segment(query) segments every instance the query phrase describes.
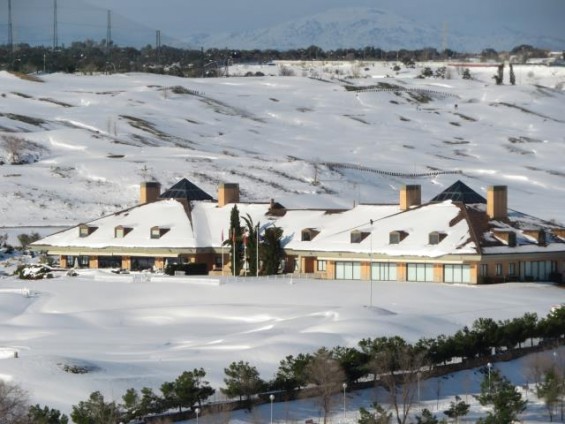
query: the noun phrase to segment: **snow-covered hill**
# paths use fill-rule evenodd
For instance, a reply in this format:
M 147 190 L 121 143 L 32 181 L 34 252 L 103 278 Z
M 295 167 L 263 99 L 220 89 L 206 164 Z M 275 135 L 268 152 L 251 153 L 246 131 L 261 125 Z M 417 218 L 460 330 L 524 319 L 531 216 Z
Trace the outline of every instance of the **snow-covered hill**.
M 515 28 L 505 25 L 499 25 L 487 31 L 479 31 L 466 29 L 459 25 L 447 26 L 437 25 L 426 19 L 414 20 L 389 10 L 361 7 L 341 7 L 272 26 L 227 34 L 219 32 L 191 36 L 186 41 L 195 46 L 219 47 L 230 46 L 240 49 L 298 49 L 314 45 L 329 51 L 338 48 L 361 48 L 372 46 L 386 50 L 417 49 L 433 47 L 441 51 L 444 47 L 463 52 L 479 52 L 486 48 L 494 48 L 498 50 L 509 50 L 519 45 L 526 44 L 557 50 L 561 49 L 565 42 L 565 37 L 555 37 L 540 33 L 526 33 L 523 28 Z
M 565 68 L 515 67 L 517 85 L 495 85 L 492 77 L 496 68 L 471 68 L 472 80 L 462 80 L 460 68 L 448 66 L 447 79 L 415 78 L 426 64 L 394 72 L 392 63 L 369 63 L 307 62 L 229 67 L 230 78 L 190 79 L 143 74 L 86 76 L 57 74 L 41 76 L 39 82 L 0 72 L 0 162 L 0 226 L 69 225 L 88 220 L 137 203 L 139 182 L 156 179 L 166 188 L 184 177 L 214 196 L 219 182 L 239 182 L 244 200 L 276 200 L 288 207 L 328 206 L 349 207 L 355 202 L 370 203 L 396 202 L 401 184 L 422 184 L 424 202 L 459 178 L 479 192 L 494 184 L 509 185 L 509 208 L 565 223 L 565 130 Z M 30 164 L 12 165 L 14 151 Z M 261 71 L 265 77 L 237 77 Z M 296 76 L 280 77 L 290 70 Z

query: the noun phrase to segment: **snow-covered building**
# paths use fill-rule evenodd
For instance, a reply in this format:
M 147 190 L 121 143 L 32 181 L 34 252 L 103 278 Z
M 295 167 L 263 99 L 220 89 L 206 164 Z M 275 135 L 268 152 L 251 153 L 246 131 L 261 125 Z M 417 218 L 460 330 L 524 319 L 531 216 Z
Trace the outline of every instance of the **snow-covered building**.
M 565 228 L 509 209 L 506 186 L 489 186 L 486 199 L 459 181 L 426 203 L 422 203 L 420 185 L 409 185 L 401 188 L 397 205 L 362 204 L 347 210 L 287 209 L 272 200 L 267 203 L 240 203 L 238 184 L 220 184 L 217 201 L 190 182 L 184 179 L 162 194 L 158 183 L 145 183 L 141 185 L 139 205 L 87 223 L 83 223 L 35 242 L 32 248 L 59 256 L 62 267 L 117 267 L 125 269 L 163 268 L 168 261 L 206 263 L 211 273 L 229 272 L 230 252 L 222 243 L 228 238 L 231 210 L 236 203 L 241 216 L 249 216 L 262 232 L 273 225 L 282 228 L 285 254 L 285 272 L 308 274 L 318 278 L 382 281 L 414 281 L 476 284 L 500 281 L 562 280 L 565 270 Z

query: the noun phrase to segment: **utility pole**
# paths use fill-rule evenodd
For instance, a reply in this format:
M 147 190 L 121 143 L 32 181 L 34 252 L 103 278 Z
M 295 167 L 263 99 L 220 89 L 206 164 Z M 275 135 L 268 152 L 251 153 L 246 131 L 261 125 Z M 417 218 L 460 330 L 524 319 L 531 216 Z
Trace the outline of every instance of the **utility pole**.
M 157 59 L 157 63 L 160 64 L 160 60 L 161 42 L 161 34 L 160 30 L 157 30 L 156 33 L 156 49 Z
M 443 23 L 442 46 L 443 53 L 445 56 L 446 61 L 448 59 L 447 55 L 448 43 L 448 23 L 446 22 Z
M 111 33 L 111 12 L 109 9 L 107 12 L 107 26 L 106 45 L 106 52 L 109 60 L 110 53 L 111 41 L 112 36 Z
M 15 52 L 14 51 L 13 38 L 13 30 L 12 13 L 12 9 L 11 0 L 8 0 L 8 22 L 9 20 L 8 27 L 8 45 L 11 53 Z
M 204 54 L 204 49 L 205 48 L 201 47 L 201 55 L 202 69 L 202 73 L 201 77 L 204 78 L 205 76 L 205 71 Z
M 58 41 L 58 11 L 57 0 L 54 0 L 54 11 L 53 32 L 53 50 L 57 50 L 59 42 Z

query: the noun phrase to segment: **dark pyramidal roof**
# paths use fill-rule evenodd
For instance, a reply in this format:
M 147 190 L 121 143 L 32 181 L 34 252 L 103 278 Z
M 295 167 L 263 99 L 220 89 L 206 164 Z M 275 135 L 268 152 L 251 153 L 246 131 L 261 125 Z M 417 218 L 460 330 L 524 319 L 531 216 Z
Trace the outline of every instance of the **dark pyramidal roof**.
M 160 195 L 160 198 L 165 199 L 169 198 L 180 199 L 185 199 L 188 201 L 214 200 L 211 196 L 195 185 L 185 178 L 184 178 Z
M 433 198 L 430 202 L 441 202 L 447 200 L 451 200 L 454 202 L 461 202 L 465 204 L 486 203 L 486 199 L 477 193 L 465 184 L 459 180 L 458 181 Z

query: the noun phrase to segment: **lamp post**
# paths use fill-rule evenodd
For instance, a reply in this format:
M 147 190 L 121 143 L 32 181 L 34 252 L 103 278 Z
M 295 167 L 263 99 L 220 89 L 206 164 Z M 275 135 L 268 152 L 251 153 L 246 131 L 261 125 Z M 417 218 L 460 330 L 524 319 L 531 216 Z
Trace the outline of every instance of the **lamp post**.
M 488 385 L 489 395 L 491 392 L 491 373 L 492 363 L 488 362 L 490 363 L 487 363 L 488 373 Z
M 275 397 L 272 393 L 269 397 L 270 401 L 270 423 L 272 424 L 273 422 L 273 402 L 275 398 Z
M 420 390 L 420 388 L 421 373 L 419 370 L 417 373 L 417 387 L 418 403 L 422 402 L 421 401 Z
M 342 385 L 343 391 L 343 420 L 345 424 L 346 418 L 346 395 L 347 383 L 344 382 Z
M 258 277 L 259 273 L 259 232 L 260 228 L 259 227 L 259 223 L 257 224 L 256 237 L 256 277 Z
M 370 219 L 371 230 L 370 239 L 370 306 L 372 309 L 373 303 L 373 221 L 374 220 Z
M 198 424 L 199 418 L 200 408 L 196 408 L 195 410 L 196 418 L 196 424 Z

